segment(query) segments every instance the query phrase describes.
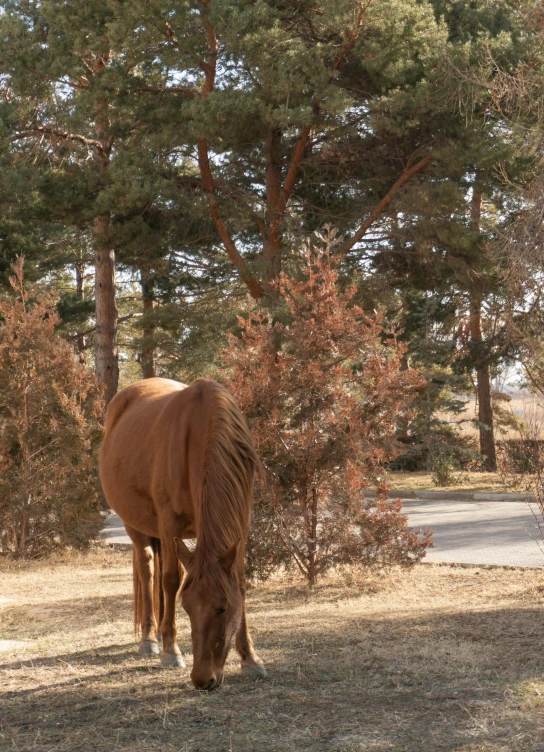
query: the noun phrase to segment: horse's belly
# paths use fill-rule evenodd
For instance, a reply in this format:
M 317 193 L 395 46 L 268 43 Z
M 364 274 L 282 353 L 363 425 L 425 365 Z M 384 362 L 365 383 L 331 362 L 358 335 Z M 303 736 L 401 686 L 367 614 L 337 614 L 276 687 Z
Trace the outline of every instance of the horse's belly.
M 127 445 L 122 449 L 111 447 L 111 452 L 106 439 L 101 457 L 100 470 L 102 485 L 108 504 L 119 516 L 124 524 L 150 536 L 160 537 L 160 529 L 171 531 L 173 535 L 185 538 L 196 538 L 195 523 L 190 491 L 187 485 L 180 493 L 173 494 L 164 475 L 160 472 L 154 483 L 148 457 L 130 451 Z
M 118 514 L 126 525 L 132 527 L 145 534 L 157 537 L 159 528 L 158 517 L 152 500 L 132 487 L 129 482 L 124 482 L 122 475 L 112 478 L 110 473 L 102 471 L 101 474 L 103 490 L 110 508 Z

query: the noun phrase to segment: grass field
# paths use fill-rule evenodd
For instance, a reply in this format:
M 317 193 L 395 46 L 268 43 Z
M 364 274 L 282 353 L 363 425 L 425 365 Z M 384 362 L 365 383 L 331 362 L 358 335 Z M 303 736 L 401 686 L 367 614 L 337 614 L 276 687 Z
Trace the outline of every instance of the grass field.
M 410 574 L 394 573 L 389 579 L 348 577 L 327 579 L 311 594 L 296 580 L 279 579 L 249 590 L 250 619 L 256 644 L 270 674 L 267 681 L 242 680 L 234 654 L 228 661 L 225 685 L 211 695 L 193 690 L 187 672 L 161 668 L 155 660 L 136 655 L 131 620 L 131 574 L 129 552 L 100 548 L 88 554 L 42 564 L 0 564 L 0 638 L 30 641 L 23 647 L 0 655 L 0 749 L 63 752 L 69 750 L 195 752 L 288 752 L 298 750 L 349 752 L 438 752 L 446 749 L 467 752 L 538 752 L 544 750 L 544 579 L 539 571 L 419 566 Z M 181 648 L 189 652 L 187 620 L 180 618 Z
M 388 479 L 392 487 L 391 496 L 395 489 L 402 490 L 460 491 L 467 492 L 496 492 L 500 493 L 532 491 L 530 478 L 525 478 L 519 488 L 511 485 L 506 486 L 504 480 L 499 473 L 483 472 L 460 472 L 457 481 L 451 486 L 443 487 L 434 485 L 431 472 L 417 471 L 419 472 L 391 472 Z
M 524 426 L 524 434 L 535 438 L 544 436 L 544 405 L 539 397 L 532 395 L 528 392 L 522 391 L 510 394 L 510 400 L 501 403 L 502 409 L 518 418 Z M 462 412 L 458 416 L 446 413 L 438 413 L 441 419 L 456 425 L 461 434 L 474 437 L 478 436 L 478 430 L 473 421 L 477 418 L 477 406 L 474 400 L 470 399 L 466 403 Z M 513 428 L 496 427 L 497 438 L 505 439 L 510 438 L 517 439 L 521 437 L 520 430 Z

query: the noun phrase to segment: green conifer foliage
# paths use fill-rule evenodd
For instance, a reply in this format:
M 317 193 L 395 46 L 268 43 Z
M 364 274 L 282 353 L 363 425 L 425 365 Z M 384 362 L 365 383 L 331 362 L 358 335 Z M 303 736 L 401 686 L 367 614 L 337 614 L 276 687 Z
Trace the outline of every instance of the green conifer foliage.
M 340 271 L 345 280 L 361 280 L 385 299 L 408 300 L 411 294 L 426 291 L 457 303 L 455 332 L 469 311 L 471 294 L 485 314 L 500 294 L 499 275 L 483 249 L 508 209 L 508 179 L 525 180 L 529 160 L 473 78 L 486 59 L 512 70 L 531 43 L 520 10 L 531 3 L 445 0 L 341 0 L 288 3 L 265 0 L 191 0 L 74 4 L 45 0 L 39 4 L 10 0 L 0 18 L 3 164 L 0 193 L 14 210 L 0 219 L 0 237 L 6 257 L 38 236 L 46 265 L 77 264 L 91 250 L 98 273 L 97 325 L 84 344 L 96 344 L 99 377 L 112 395 L 116 380 L 116 305 L 132 330 L 122 333 L 121 346 L 138 352 L 145 373 L 183 368 L 183 343 L 188 342 L 193 365 L 215 358 L 218 349 L 210 345 L 214 328 L 224 329 L 244 290 L 268 306 L 277 306 L 275 280 L 282 269 L 293 271 L 300 239 L 331 221 L 344 237 L 335 252 L 344 259 Z M 480 229 L 473 228 L 467 203 L 477 175 L 484 204 Z M 124 296 L 114 297 L 114 258 L 133 275 Z M 78 315 L 82 332 L 89 299 L 66 295 L 64 309 Z M 489 369 L 505 355 L 494 338 L 485 344 Z M 219 327 L 208 313 L 215 307 L 229 312 Z M 128 287 L 145 277 L 145 295 Z M 70 257 L 67 239 L 83 240 Z M 476 347 L 465 353 L 474 371 Z M 491 329 L 483 320 L 483 339 Z

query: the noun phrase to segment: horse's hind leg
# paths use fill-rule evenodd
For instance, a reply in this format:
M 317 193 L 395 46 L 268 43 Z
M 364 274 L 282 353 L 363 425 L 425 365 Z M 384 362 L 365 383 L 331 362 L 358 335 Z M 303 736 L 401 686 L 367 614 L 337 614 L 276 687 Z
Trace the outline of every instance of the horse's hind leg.
M 267 676 L 266 671 L 262 661 L 255 651 L 253 642 L 249 632 L 247 621 L 245 598 L 245 582 L 242 586 L 243 600 L 243 607 L 241 624 L 236 636 L 236 649 L 240 656 L 241 660 L 242 675 L 250 677 L 263 678 Z
M 172 534 L 162 537 L 163 553 L 162 587 L 164 595 L 164 612 L 161 624 L 163 651 L 161 658 L 161 662 L 164 666 L 185 667 L 186 665 L 177 642 L 177 634 L 175 614 L 177 596 L 181 583 L 181 572 Z
M 151 539 L 146 535 L 125 525 L 127 532 L 133 543 L 134 597 L 134 613 L 135 629 L 140 631 L 140 643 L 138 649 L 139 655 L 159 655 L 160 649 L 157 640 L 157 616 L 155 612 L 154 577 L 160 575 L 155 570 L 155 555 Z

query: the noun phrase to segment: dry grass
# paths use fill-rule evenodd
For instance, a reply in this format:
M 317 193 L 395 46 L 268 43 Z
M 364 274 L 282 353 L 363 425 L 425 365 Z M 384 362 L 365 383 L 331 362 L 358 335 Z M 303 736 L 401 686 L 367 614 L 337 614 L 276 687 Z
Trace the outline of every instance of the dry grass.
M 533 438 L 544 438 L 544 405 L 539 397 L 526 392 L 521 392 L 511 395 L 510 401 L 501 403 L 502 408 L 518 418 L 524 426 L 524 433 Z M 440 419 L 457 425 L 457 429 L 462 436 L 478 437 L 478 428 L 473 422 L 477 417 L 477 406 L 475 401 L 472 399 L 467 402 L 463 411 L 458 416 L 446 413 L 439 413 Z M 520 439 L 520 433 L 518 429 L 512 428 L 496 429 L 497 438 L 506 439 Z
M 0 568 L 0 638 L 32 641 L 25 647 L 0 655 L 0 750 L 72 751 L 281 752 L 300 750 L 347 752 L 436 752 L 447 749 L 468 752 L 535 752 L 544 750 L 544 669 L 543 632 L 544 586 L 541 572 L 421 566 L 409 574 L 394 573 L 389 579 L 345 577 L 328 579 L 311 594 L 299 582 L 279 579 L 249 591 L 250 619 L 258 650 L 268 666 L 270 679 L 258 682 L 240 679 L 234 654 L 228 662 L 225 686 L 210 695 L 191 688 L 186 671 L 161 669 L 155 659 L 144 660 L 136 654 L 131 621 L 131 576 L 129 552 L 99 548 L 88 555 L 38 564 L 3 563 Z M 181 617 L 180 644 L 189 651 L 188 622 Z
M 483 472 L 460 472 L 458 481 L 454 485 L 446 487 L 436 486 L 433 482 L 431 472 L 392 472 L 388 479 L 391 484 L 392 490 L 426 490 L 437 491 L 441 490 L 450 491 L 477 492 L 493 492 L 504 493 L 520 491 L 526 492 L 525 486 L 514 487 L 510 485 L 506 486 L 499 473 Z

